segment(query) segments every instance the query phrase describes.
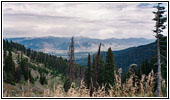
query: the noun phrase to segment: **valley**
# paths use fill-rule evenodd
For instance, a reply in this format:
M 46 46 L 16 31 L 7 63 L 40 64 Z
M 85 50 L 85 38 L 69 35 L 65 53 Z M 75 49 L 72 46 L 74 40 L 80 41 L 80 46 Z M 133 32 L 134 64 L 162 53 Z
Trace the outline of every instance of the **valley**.
M 145 45 L 154 42 L 154 40 L 153 39 L 135 38 L 130 38 L 118 39 L 114 38 L 104 39 L 96 39 L 85 37 L 75 37 L 75 61 L 78 63 L 82 65 L 88 65 L 86 64 L 80 63 L 78 62 L 82 62 L 81 59 L 83 59 L 87 58 L 89 52 L 91 55 L 95 54 L 98 47 L 99 43 L 102 43 L 101 51 L 107 51 L 107 48 L 111 47 L 113 50 L 114 51 L 118 52 L 117 51 L 129 48 L 130 47 L 136 47 L 141 45 Z M 10 41 L 11 40 L 13 41 L 21 44 L 28 48 L 38 51 L 42 51 L 45 53 L 51 54 L 62 57 L 68 59 L 68 49 L 71 37 L 52 37 L 48 36 L 50 37 L 44 37 L 34 38 L 29 37 L 13 38 L 5 38 Z

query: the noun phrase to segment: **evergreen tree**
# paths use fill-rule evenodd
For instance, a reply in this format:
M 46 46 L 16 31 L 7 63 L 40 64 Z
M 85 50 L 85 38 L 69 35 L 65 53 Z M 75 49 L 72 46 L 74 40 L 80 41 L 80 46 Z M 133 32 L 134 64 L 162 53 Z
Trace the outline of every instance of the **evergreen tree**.
M 15 82 L 15 64 L 12 58 L 12 54 L 10 50 L 8 54 L 8 55 L 5 60 L 4 65 L 4 69 L 6 77 L 5 82 L 12 84 L 16 83 Z
M 20 66 L 19 65 L 16 69 L 16 75 L 15 76 L 17 84 L 18 83 L 20 82 L 22 74 L 22 71 Z
M 152 12 L 155 14 L 155 18 L 152 20 L 156 21 L 156 26 L 155 24 L 156 29 L 153 31 L 156 33 L 157 43 L 157 59 L 158 69 L 157 74 L 158 72 L 157 77 L 158 75 L 157 80 L 157 96 L 160 97 L 161 91 L 161 61 L 160 46 L 160 33 L 163 32 L 163 31 L 166 27 L 164 23 L 166 22 L 167 18 L 164 14 L 166 11 L 165 12 L 165 7 L 161 6 L 161 3 L 157 3 L 159 4 L 153 8 L 156 8 L 157 10 L 156 12 Z
M 147 59 L 142 63 L 141 70 L 142 70 L 142 74 L 148 75 L 151 71 L 151 66 L 149 66 L 149 63 Z
M 27 49 L 26 52 L 27 50 L 27 56 L 30 57 L 31 51 L 31 49 Z
M 104 84 L 106 84 L 106 89 L 107 89 L 111 88 L 109 86 L 110 83 L 110 85 L 114 85 L 115 76 L 116 68 L 114 57 L 113 53 L 110 47 L 107 52 L 106 58 L 106 62 L 104 72 Z
M 140 80 L 142 76 L 142 66 L 139 66 L 138 72 L 138 76 Z
M 47 81 L 44 73 L 40 73 L 40 80 L 39 80 L 41 84 L 42 85 L 47 84 Z
M 100 57 L 99 66 L 100 66 L 98 70 L 99 70 L 98 77 L 99 75 L 98 79 L 98 83 L 100 86 L 101 87 L 103 85 L 105 77 L 105 73 L 104 72 L 105 68 L 105 64 L 103 60 L 101 54 Z
M 28 80 L 32 82 L 30 83 L 34 83 L 34 79 L 31 74 L 31 70 L 29 69 L 29 65 L 27 61 L 29 60 L 25 59 L 21 58 L 21 60 L 17 69 L 17 72 L 19 72 L 15 74 L 18 74 L 15 76 L 19 78 L 17 79 L 19 83 L 20 80 L 18 79 L 21 79 L 22 74 L 23 75 L 26 82 Z
M 69 79 L 65 79 L 67 80 L 65 81 L 63 87 L 66 93 L 67 91 L 68 93 L 69 88 L 70 90 L 71 85 L 71 81 Z
M 27 61 L 26 63 L 25 59 L 21 58 L 21 63 L 20 61 L 19 67 L 21 68 L 21 72 L 24 77 L 24 78 L 26 82 L 29 78 L 29 71 Z
M 101 45 L 101 43 L 100 43 L 97 55 L 96 56 L 96 60 L 94 64 L 95 65 L 93 71 L 93 75 L 92 76 L 93 78 L 92 79 L 94 88 L 97 90 L 98 77 L 99 75 L 98 76 L 99 72 L 98 74 L 100 66 L 100 61 L 101 55 L 100 57 L 101 53 L 100 55 Z
M 102 70 L 104 64 L 104 60 L 103 62 L 101 55 L 100 54 L 101 43 L 99 46 L 98 54 L 95 56 L 93 56 L 93 61 L 91 67 L 90 71 L 91 69 L 91 75 L 89 80 L 90 82 L 89 89 L 90 87 L 90 95 L 91 97 L 95 89 L 96 91 L 98 89 L 98 85 L 101 85 L 102 83 L 102 76 L 103 78 L 102 74 L 103 75 L 101 70 Z M 89 56 L 89 60 L 90 62 L 90 58 Z M 95 74 L 96 73 L 98 74 Z

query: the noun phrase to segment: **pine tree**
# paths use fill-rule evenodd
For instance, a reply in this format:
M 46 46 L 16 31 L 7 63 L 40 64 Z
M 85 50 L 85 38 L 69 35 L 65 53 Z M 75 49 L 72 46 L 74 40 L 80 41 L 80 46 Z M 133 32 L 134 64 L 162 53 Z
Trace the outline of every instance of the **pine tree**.
M 21 63 L 20 61 L 19 67 L 21 68 L 21 72 L 24 77 L 24 78 L 26 82 L 29 78 L 29 71 L 27 61 L 26 63 L 25 59 L 21 58 Z
M 105 76 L 104 70 L 105 68 L 105 64 L 103 60 L 101 54 L 100 57 L 99 66 L 100 66 L 98 70 L 99 70 L 98 75 L 99 76 L 98 79 L 98 83 L 100 86 L 101 88 L 104 82 Z
M 34 84 L 34 79 L 31 74 L 31 70 L 29 69 L 29 65 L 27 61 L 27 59 L 25 59 L 21 58 L 21 62 L 20 60 L 19 65 L 17 69 L 16 77 L 18 77 L 17 81 L 18 80 L 19 83 L 20 80 L 19 79 L 21 79 L 22 74 L 24 77 L 24 79 L 25 81 L 30 80 L 32 84 L 33 82 Z
M 152 12 L 155 14 L 155 18 L 152 20 L 156 21 L 156 26 L 155 24 L 156 29 L 153 31 L 156 33 L 157 43 L 157 60 L 158 68 L 157 77 L 158 75 L 157 80 L 157 96 L 160 97 L 161 91 L 161 61 L 160 46 L 160 33 L 164 31 L 163 30 L 167 27 L 163 24 L 166 22 L 167 18 L 164 14 L 166 11 L 165 12 L 165 7 L 161 6 L 161 3 L 157 3 L 159 4 L 153 8 L 156 8 L 157 10 L 156 12 Z
M 47 81 L 44 73 L 40 73 L 40 80 L 39 80 L 41 84 L 42 85 L 47 84 Z
M 16 69 L 16 75 L 15 76 L 17 84 L 18 83 L 20 82 L 22 74 L 22 71 L 20 66 L 19 65 Z
M 92 81 L 91 79 L 92 83 L 90 86 L 90 96 L 92 96 L 92 95 L 95 89 L 96 91 L 98 87 L 97 83 L 98 84 L 99 73 L 100 63 L 101 54 L 100 53 L 101 47 L 101 43 L 100 43 L 98 51 L 96 57 L 93 57 L 93 61 L 92 70 Z
M 106 58 L 106 62 L 104 71 L 104 75 L 105 79 L 104 80 L 104 84 L 106 84 L 106 89 L 107 89 L 111 88 L 109 86 L 110 83 L 110 85 L 114 85 L 115 76 L 116 68 L 114 57 L 113 53 L 110 47 L 107 52 Z
M 12 58 L 12 54 L 10 50 L 8 54 L 8 55 L 5 60 L 4 65 L 4 69 L 6 76 L 6 80 L 4 80 L 8 83 L 13 84 L 15 83 L 15 64 Z
M 146 60 L 142 62 L 141 71 L 142 69 L 142 74 L 148 75 L 151 71 L 151 65 L 150 67 L 149 63 L 147 59 Z
M 94 68 L 93 73 L 93 79 L 92 77 L 93 81 L 93 85 L 95 89 L 97 89 L 97 85 L 98 75 L 98 71 L 100 70 L 98 70 L 100 67 L 100 55 L 101 43 L 100 43 L 97 55 L 96 54 L 96 59 Z

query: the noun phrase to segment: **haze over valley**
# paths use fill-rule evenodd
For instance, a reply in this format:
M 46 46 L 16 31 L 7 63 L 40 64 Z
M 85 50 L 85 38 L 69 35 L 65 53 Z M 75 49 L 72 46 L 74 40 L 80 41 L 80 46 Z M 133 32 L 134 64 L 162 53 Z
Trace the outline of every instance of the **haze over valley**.
M 88 56 L 88 53 L 94 54 L 97 51 L 99 43 L 101 43 L 101 51 L 107 51 L 107 50 L 110 46 L 114 52 L 115 51 L 125 49 L 130 47 L 134 47 L 147 44 L 154 42 L 154 39 L 136 38 L 126 38 L 118 39 L 114 38 L 102 39 L 97 39 L 85 37 L 74 37 L 75 47 L 75 57 L 76 61 L 78 59 L 84 58 Z M 53 54 L 57 56 L 61 56 L 65 58 L 68 58 L 68 53 L 70 42 L 71 37 L 55 37 L 49 36 L 51 37 L 38 37 L 40 38 L 33 37 L 13 38 L 6 38 L 9 40 L 22 44 L 26 47 L 34 50 L 41 51 L 45 53 Z

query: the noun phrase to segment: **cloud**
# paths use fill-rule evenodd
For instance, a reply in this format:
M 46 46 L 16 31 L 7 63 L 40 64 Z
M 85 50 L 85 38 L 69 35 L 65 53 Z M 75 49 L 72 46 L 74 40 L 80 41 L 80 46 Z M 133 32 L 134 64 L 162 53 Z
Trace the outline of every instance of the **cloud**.
M 94 38 L 123 38 L 134 37 L 153 38 L 154 33 L 152 31 L 154 27 L 155 23 L 152 19 L 155 16 L 151 12 L 155 10 L 152 7 L 155 3 L 3 3 L 3 33 L 4 37 L 29 37 L 52 36 L 63 36 L 68 37 L 73 36 L 84 36 Z

